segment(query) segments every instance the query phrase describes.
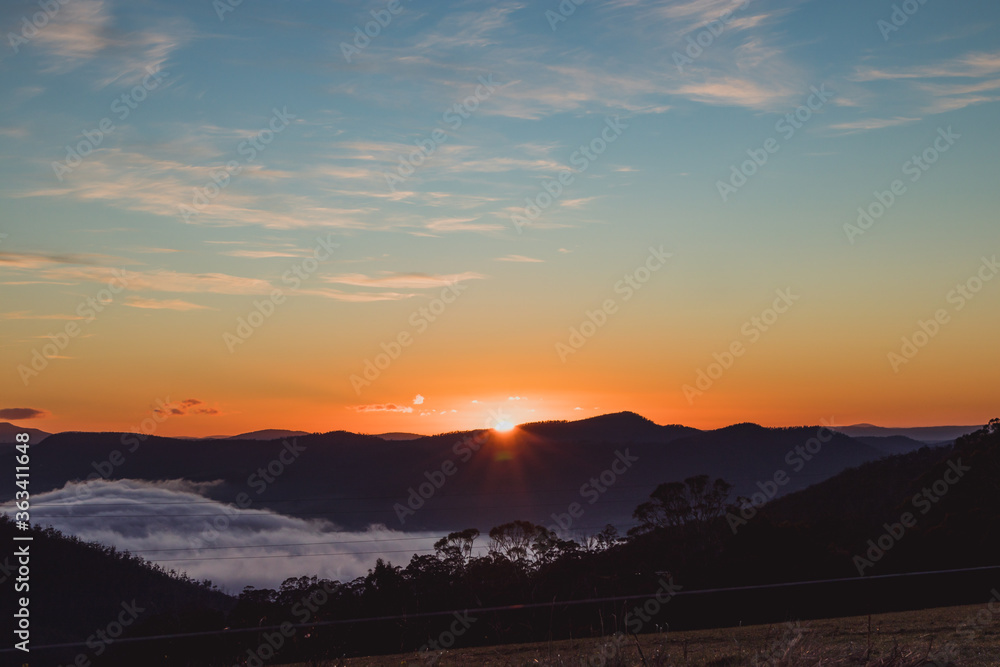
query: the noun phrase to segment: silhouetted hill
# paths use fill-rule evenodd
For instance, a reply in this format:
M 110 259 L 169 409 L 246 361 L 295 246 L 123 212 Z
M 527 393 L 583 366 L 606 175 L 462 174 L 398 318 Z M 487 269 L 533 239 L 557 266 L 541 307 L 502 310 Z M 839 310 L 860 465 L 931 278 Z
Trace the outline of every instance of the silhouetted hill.
M 30 563 L 30 610 L 32 646 L 91 641 L 94 648 L 77 647 L 59 652 L 47 651 L 38 654 L 32 649 L 32 664 L 71 664 L 76 654 L 85 654 L 90 663 L 95 660 L 97 646 L 104 655 L 108 646 L 97 640 L 94 634 L 122 618 L 127 621 L 125 637 L 132 636 L 216 629 L 224 626 L 224 614 L 236 606 L 234 599 L 204 584 L 170 573 L 139 558 L 106 546 L 86 543 L 51 530 L 19 531 L 8 517 L 0 515 L 0 541 L 6 545 L 29 545 Z M 5 618 L 12 619 L 16 597 L 10 588 L 17 569 L 17 561 L 9 547 L 0 565 L 0 580 L 5 581 L 0 611 Z M 99 664 L 123 664 L 115 661 L 116 648 L 113 644 Z M 14 534 L 34 538 L 29 542 L 13 542 Z M 184 664 L 175 657 L 160 664 Z M 11 641 L 2 648 L 11 648 Z
M 576 421 L 552 421 L 528 423 L 520 426 L 521 430 L 545 438 L 585 443 L 602 442 L 668 442 L 684 436 L 699 433 L 697 429 L 676 425 L 661 426 L 635 413 L 629 411 L 598 416 Z
M 277 440 L 285 438 L 297 437 L 309 435 L 307 432 L 281 429 L 267 429 L 265 430 L 260 430 L 227 437 L 226 439 L 233 440 Z
M 813 553 L 810 558 L 817 560 L 836 555 L 847 571 L 857 573 L 851 559 L 860 555 L 873 563 L 864 569 L 866 574 L 996 565 L 996 546 L 1000 541 L 1000 423 L 995 419 L 989 426 L 958 439 L 952 446 L 923 449 L 870 462 L 843 472 L 812 487 L 775 500 L 763 509 L 757 525 L 795 526 L 816 537 L 826 554 Z M 912 525 L 899 530 L 904 513 L 913 518 Z M 881 537 L 884 547 L 869 554 L 870 540 L 877 546 Z M 887 537 L 888 525 L 896 534 Z
M 473 526 L 485 529 L 517 518 L 550 525 L 575 502 L 585 509 L 573 528 L 598 529 L 608 522 L 621 526 L 632 525 L 631 513 L 658 484 L 703 473 L 731 481 L 737 493 L 750 494 L 782 468 L 788 470 L 791 480 L 781 493 L 797 490 L 881 455 L 877 449 L 838 433 L 799 471 L 790 468 L 800 457 L 795 453 L 820 431 L 815 427 L 775 430 L 747 424 L 706 432 L 682 426 L 660 426 L 630 412 L 576 421 L 527 424 L 506 434 L 483 430 L 436 435 L 409 441 L 392 441 L 340 431 L 275 441 L 189 440 L 107 433 L 56 434 L 34 449 L 33 493 L 61 487 L 69 480 L 83 480 L 100 469 L 112 479 L 222 481 L 204 493 L 214 499 L 231 503 L 240 493 L 250 492 L 256 506 L 307 518 L 324 517 L 347 529 L 361 529 L 375 523 L 408 530 L 449 530 Z M 282 472 L 259 495 L 250 487 L 253 478 L 270 465 Z M 278 466 L 279 456 L 291 461 Z M 121 465 L 109 465 L 113 456 Z
M 949 443 L 962 436 L 977 431 L 980 426 L 947 426 L 896 428 L 881 427 L 870 424 L 858 424 L 847 426 L 839 426 L 835 429 L 852 437 L 880 437 L 903 436 L 927 443 Z
M 426 436 L 417 434 L 398 432 L 391 432 L 389 433 L 377 434 L 378 437 L 384 440 L 393 441 L 406 441 L 419 439 Z
M 928 446 L 942 446 L 951 442 L 933 443 L 922 442 L 906 436 L 897 435 L 895 436 L 854 436 L 856 440 L 869 445 L 888 455 L 892 455 L 906 453 Z
M 16 435 L 20 433 L 29 433 L 31 444 L 39 443 L 51 435 L 51 434 L 37 429 L 21 427 L 8 422 L 2 422 L 0 425 L 0 444 L 14 443 Z

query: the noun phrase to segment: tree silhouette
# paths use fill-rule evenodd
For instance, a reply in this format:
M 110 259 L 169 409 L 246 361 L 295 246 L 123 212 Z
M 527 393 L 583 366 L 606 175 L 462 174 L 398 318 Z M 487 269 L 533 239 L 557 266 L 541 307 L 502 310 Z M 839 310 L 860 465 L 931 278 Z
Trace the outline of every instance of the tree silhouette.
M 446 537 L 439 540 L 434 544 L 434 548 L 439 557 L 443 560 L 455 563 L 457 565 L 465 565 L 472 556 L 474 542 L 480 535 L 479 529 L 469 528 L 464 530 L 450 533 Z
M 560 542 L 555 534 L 545 527 L 521 520 L 517 520 L 492 528 L 489 533 L 490 538 L 489 551 L 491 555 L 498 556 L 524 566 L 530 562 L 544 559 Z
M 710 483 L 710 476 L 702 474 L 688 478 L 682 482 L 672 482 L 660 484 L 650 495 L 650 500 L 639 505 L 633 513 L 633 517 L 640 522 L 639 526 L 630 530 L 630 534 L 645 533 L 659 528 L 683 526 L 697 522 L 708 522 L 723 515 L 727 506 L 732 485 L 720 478 Z

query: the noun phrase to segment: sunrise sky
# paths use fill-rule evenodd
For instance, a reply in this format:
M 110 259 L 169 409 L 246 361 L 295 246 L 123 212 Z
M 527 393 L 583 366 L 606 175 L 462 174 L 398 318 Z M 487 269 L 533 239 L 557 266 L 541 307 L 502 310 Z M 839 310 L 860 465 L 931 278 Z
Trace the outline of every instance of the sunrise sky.
M 0 419 L 48 430 L 132 430 L 156 412 L 158 435 L 229 434 L 263 428 L 425 433 L 632 410 L 656 421 L 709 428 L 747 420 L 770 425 L 871 422 L 886 425 L 981 424 L 998 415 L 998 204 L 1000 5 L 992 1 L 905 3 L 912 16 L 884 1 L 598 0 L 555 2 L 290 2 L 52 0 L 2 3 L 0 18 Z

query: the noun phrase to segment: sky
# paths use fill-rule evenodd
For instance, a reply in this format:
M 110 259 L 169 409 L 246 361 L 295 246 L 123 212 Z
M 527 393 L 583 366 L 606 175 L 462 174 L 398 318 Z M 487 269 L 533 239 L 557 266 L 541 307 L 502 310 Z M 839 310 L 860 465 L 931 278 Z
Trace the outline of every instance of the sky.
M 97 430 L 204 436 L 273 428 L 429 433 L 632 410 L 656 421 L 711 429 L 746 420 L 768 425 L 875 423 L 890 426 L 984 423 L 997 415 L 998 254 L 996 165 L 1000 90 L 1000 7 L 995 2 L 744 0 L 477 2 L 327 2 L 41 0 L 0 6 L 0 419 L 49 431 Z

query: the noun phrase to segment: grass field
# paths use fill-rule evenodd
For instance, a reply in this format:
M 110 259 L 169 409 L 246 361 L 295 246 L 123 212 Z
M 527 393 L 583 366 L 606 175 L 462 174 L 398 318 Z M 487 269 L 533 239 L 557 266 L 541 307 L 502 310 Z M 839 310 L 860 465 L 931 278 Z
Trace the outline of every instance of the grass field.
M 866 616 L 769 625 L 644 635 L 638 639 L 617 637 L 439 651 L 432 654 L 401 654 L 319 663 L 302 663 L 283 667 L 381 667 L 411 665 L 415 667 L 473 665 L 502 667 L 603 665 L 609 667 L 629 667 L 654 666 L 731 667 L 747 665 L 781 667 L 859 666 L 874 667 L 913 667 L 932 665 L 963 667 L 1000 667 L 1000 612 L 990 612 L 984 604 L 875 615 L 870 618 Z

